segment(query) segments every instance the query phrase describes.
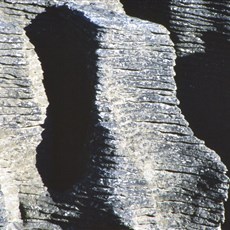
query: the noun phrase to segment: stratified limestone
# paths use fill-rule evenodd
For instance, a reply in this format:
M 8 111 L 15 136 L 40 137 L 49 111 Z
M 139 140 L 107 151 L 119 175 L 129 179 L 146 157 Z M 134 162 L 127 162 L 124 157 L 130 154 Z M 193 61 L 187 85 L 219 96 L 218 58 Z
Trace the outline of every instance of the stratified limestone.
M 229 18 L 230 6 L 229 1 L 219 1 L 211 0 L 207 1 L 201 0 L 168 0 L 164 1 L 156 0 L 121 0 L 127 14 L 164 25 L 170 32 L 170 36 L 175 45 L 175 49 L 177 57 L 175 69 L 176 74 L 175 79 L 178 87 L 177 96 L 180 101 L 180 107 L 183 114 L 189 123 L 196 136 L 204 140 L 206 145 L 217 152 L 226 166 L 230 167 L 230 157 L 229 159 L 230 143 L 229 141 L 230 135 L 229 119 L 230 115 L 230 106 L 229 102 L 230 98 L 229 90 L 230 52 L 229 28 L 230 16 Z M 230 229 L 230 201 L 225 205 L 226 211 L 226 222 L 223 226 L 223 229 Z
M 118 1 L 111 1 L 111 11 L 105 1 L 81 1 L 77 2 L 36 0 L 30 1 L 3 0 L 0 4 L 1 13 L 0 40 L 0 82 L 1 125 L 0 142 L 1 155 L 0 164 L 0 215 L 0 225 L 3 229 L 13 225 L 19 229 L 124 229 L 146 230 L 153 229 L 218 229 L 224 218 L 223 202 L 227 199 L 228 180 L 225 167 L 216 153 L 205 146 L 203 142 L 196 138 L 178 107 L 179 102 L 176 97 L 176 85 L 174 79 L 175 52 L 167 30 L 161 25 L 125 16 Z M 64 191 L 44 186 L 36 165 L 36 151 L 42 140 L 42 125 L 45 121 L 48 102 L 42 82 L 45 65 L 41 56 L 27 36 L 29 26 L 36 22 L 50 25 L 50 33 L 54 31 L 53 22 L 63 20 L 66 25 L 70 24 L 73 31 L 63 30 L 68 36 L 62 36 L 68 51 L 74 42 L 69 40 L 75 36 L 80 40 L 75 52 L 87 51 L 82 57 L 86 63 L 83 75 L 93 87 L 92 107 L 90 109 L 90 121 L 88 138 L 85 144 L 89 155 L 88 170 L 83 179 L 73 184 L 69 190 Z M 33 36 L 47 35 L 49 31 L 43 30 Z M 44 164 L 49 160 L 47 155 Z M 78 85 L 75 89 L 80 90 Z

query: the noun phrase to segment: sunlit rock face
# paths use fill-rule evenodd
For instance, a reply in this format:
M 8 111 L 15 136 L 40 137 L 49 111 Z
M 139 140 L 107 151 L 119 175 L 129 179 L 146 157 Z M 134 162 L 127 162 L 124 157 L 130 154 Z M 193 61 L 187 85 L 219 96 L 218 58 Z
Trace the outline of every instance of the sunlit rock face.
M 230 8 L 229 1 L 206 1 L 198 0 L 192 1 L 188 0 L 178 1 L 171 0 L 163 1 L 154 0 L 150 1 L 146 0 L 142 1 L 138 0 L 122 0 L 125 10 L 127 14 L 147 20 L 159 23 L 167 27 L 170 32 L 170 36 L 174 43 L 177 56 L 175 70 L 176 74 L 175 79 L 178 87 L 177 96 L 180 101 L 180 107 L 196 136 L 204 140 L 207 146 L 213 149 L 218 153 L 225 164 L 229 167 L 230 163 L 229 150 L 230 152 L 230 144 L 229 140 L 230 136 L 229 127 L 230 108 L 229 101 L 229 68 L 230 64 L 229 53 L 229 33 L 229 12 Z M 230 207 L 227 203 L 226 208 L 226 223 L 222 229 L 230 229 Z
M 166 12 L 169 5 L 162 4 L 157 19 L 150 22 L 126 15 L 119 1 L 87 1 L 5 0 L 0 3 L 0 108 L 0 120 L 1 124 L 0 139 L 0 225 L 1 229 L 42 229 L 119 230 L 132 229 L 136 230 L 163 229 L 218 229 L 224 220 L 223 202 L 227 199 L 228 179 L 225 174 L 227 169 L 214 151 L 205 146 L 204 142 L 195 137 L 180 109 L 174 77 L 176 71 L 188 70 L 187 65 L 182 69 L 181 61 L 191 54 L 189 47 L 183 48 L 183 39 L 177 35 L 177 20 L 181 26 L 181 21 L 176 18 L 174 24 L 175 32 L 170 33 L 178 39 L 174 46 L 168 30 L 162 24 L 169 19 L 169 13 L 162 17 L 160 12 Z M 132 6 L 127 6 L 123 0 L 125 12 L 138 6 L 138 1 L 133 1 Z M 144 9 L 137 17 L 144 19 Z M 178 96 L 184 86 L 179 84 Z M 194 45 L 189 36 L 188 43 Z M 181 9 L 175 6 L 176 12 Z M 201 51 L 205 53 L 205 46 Z

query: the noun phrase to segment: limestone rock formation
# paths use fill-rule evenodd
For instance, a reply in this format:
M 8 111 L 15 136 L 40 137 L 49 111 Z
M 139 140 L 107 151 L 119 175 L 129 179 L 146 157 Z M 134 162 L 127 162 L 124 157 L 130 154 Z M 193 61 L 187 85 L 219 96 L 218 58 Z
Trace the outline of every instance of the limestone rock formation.
M 223 202 L 226 201 L 229 181 L 226 175 L 227 169 L 215 152 L 205 146 L 204 142 L 195 137 L 180 109 L 176 93 L 175 73 L 174 69 L 176 56 L 182 56 L 176 45 L 176 52 L 167 29 L 162 25 L 131 17 L 125 14 L 119 1 L 96 0 L 92 1 L 42 0 L 2 0 L 0 4 L 0 114 L 1 129 L 0 134 L 0 229 L 43 229 L 118 230 L 131 229 L 138 230 L 161 229 L 219 229 L 224 219 L 224 209 Z
M 230 52 L 229 33 L 229 19 L 230 6 L 229 1 L 210 1 L 196 0 L 192 1 L 186 0 L 181 0 L 177 1 L 171 0 L 164 1 L 154 0 L 149 1 L 147 0 L 122 0 L 127 14 L 147 20 L 159 23 L 167 27 L 171 34 L 170 36 L 174 43 L 177 56 L 175 69 L 176 75 L 175 77 L 178 88 L 177 95 L 180 101 L 180 108 L 188 121 L 196 136 L 204 140 L 207 146 L 217 151 L 221 158 L 228 168 L 230 167 L 230 159 L 229 155 L 230 149 L 230 144 L 229 140 L 230 136 L 229 117 L 230 117 L 229 92 L 229 69 L 230 65 L 229 58 Z M 230 229 L 230 202 L 226 206 L 226 223 L 222 228 L 227 230 Z

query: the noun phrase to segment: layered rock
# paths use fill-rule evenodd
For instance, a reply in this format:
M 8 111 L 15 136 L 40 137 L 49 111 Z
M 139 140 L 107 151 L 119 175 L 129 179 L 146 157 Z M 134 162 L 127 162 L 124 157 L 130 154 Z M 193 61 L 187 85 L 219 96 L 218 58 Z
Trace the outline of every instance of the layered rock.
M 1 120 L 3 128 L 1 132 L 0 201 L 1 224 L 3 229 L 12 226 L 19 229 L 188 229 L 218 229 L 224 218 L 223 202 L 227 199 L 228 180 L 225 167 L 216 153 L 205 146 L 203 141 L 196 138 L 178 107 L 179 102 L 176 96 L 176 84 L 174 80 L 175 51 L 167 30 L 161 25 L 133 18 L 124 14 L 118 1 L 111 1 L 110 6 L 103 1 L 79 1 L 70 3 L 66 1 L 20 1 L 6 0 L 0 4 L 2 19 L 0 49 L 1 47 Z
M 196 136 L 204 140 L 207 146 L 215 150 L 221 157 L 224 163 L 229 167 L 230 163 L 229 152 L 230 148 L 229 143 L 229 110 L 229 75 L 229 22 L 229 1 L 203 1 L 199 0 L 191 1 L 187 0 L 175 1 L 170 0 L 166 1 L 161 1 L 155 0 L 151 1 L 129 0 L 123 0 L 124 8 L 128 14 L 162 24 L 167 27 L 171 34 L 170 36 L 175 45 L 177 57 L 175 69 L 176 75 L 175 77 L 178 88 L 177 95 L 180 101 L 180 108 L 188 121 Z M 224 229 L 230 229 L 230 205 L 226 204 L 226 222 Z

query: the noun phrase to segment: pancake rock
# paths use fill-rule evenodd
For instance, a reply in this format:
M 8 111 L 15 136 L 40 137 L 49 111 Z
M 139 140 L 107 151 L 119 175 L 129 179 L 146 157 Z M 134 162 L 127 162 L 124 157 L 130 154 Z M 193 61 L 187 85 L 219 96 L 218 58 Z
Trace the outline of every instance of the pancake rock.
M 0 120 L 1 124 L 0 139 L 0 228 L 5 229 L 40 229 L 121 230 L 130 229 L 139 230 L 162 229 L 219 229 L 224 220 L 224 208 L 223 204 L 226 200 L 229 181 L 226 175 L 227 169 L 215 152 L 207 147 L 203 141 L 196 138 L 180 110 L 176 92 L 175 73 L 174 69 L 176 56 L 183 57 L 190 49 L 182 49 L 179 40 L 175 48 L 168 31 L 163 25 L 143 20 L 126 15 L 119 1 L 97 0 L 93 1 L 17 0 L 2 0 L 0 4 L 0 108 Z

